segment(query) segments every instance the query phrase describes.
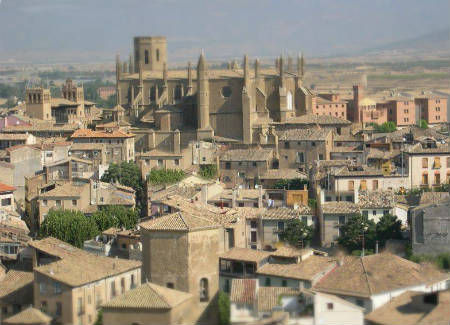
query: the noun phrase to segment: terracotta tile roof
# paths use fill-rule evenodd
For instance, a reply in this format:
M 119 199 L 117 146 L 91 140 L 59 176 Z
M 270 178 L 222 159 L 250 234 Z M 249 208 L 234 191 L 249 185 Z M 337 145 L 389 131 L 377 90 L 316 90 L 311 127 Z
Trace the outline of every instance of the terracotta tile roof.
M 8 192 L 12 192 L 16 190 L 16 188 L 14 187 L 0 182 L 0 193 Z
M 0 133 L 0 140 L 27 140 L 30 135 L 28 134 L 14 134 Z
M 102 279 L 120 274 L 141 267 L 141 261 L 118 259 L 95 255 L 84 251 L 52 237 L 48 237 L 41 240 L 29 242 L 29 246 L 56 257 L 61 258 L 58 261 L 36 267 L 34 271 L 42 274 L 57 281 L 64 283 L 72 287 L 76 287 Z
M 35 325 L 37 324 L 44 325 L 51 324 L 52 318 L 38 309 L 31 307 L 31 306 L 14 315 L 3 320 L 2 324 L 6 325 L 13 324 L 25 324 L 23 325 L 31 324 Z
M 308 249 L 310 248 L 304 249 L 298 249 L 294 247 L 288 246 L 282 246 L 275 251 L 271 253 L 271 256 L 280 257 L 287 257 L 291 258 L 298 257 L 306 255 L 312 255 L 313 251 L 313 249 Z
M 332 270 L 336 265 L 336 259 L 332 257 L 328 257 L 311 255 L 304 260 L 299 263 L 295 264 L 266 264 L 259 268 L 256 272 L 257 274 L 274 276 L 279 277 L 301 280 L 305 280 L 312 281 L 323 272 L 328 272 Z
M 231 288 L 230 301 L 234 303 L 248 304 L 252 304 L 255 302 L 256 298 L 257 279 L 232 279 Z
M 135 136 L 132 134 L 127 133 L 121 130 L 114 130 L 110 132 L 104 131 L 95 131 L 88 129 L 78 129 L 80 130 L 76 130 L 72 135 L 71 138 L 75 139 L 78 138 L 130 138 Z
M 256 250 L 248 248 L 238 248 L 236 247 L 220 255 L 219 257 L 223 259 L 239 261 L 245 261 L 259 263 L 265 259 L 267 259 L 271 254 L 272 253 L 266 251 Z
M 169 157 L 178 158 L 183 157 L 183 154 L 181 153 L 166 152 L 159 150 L 155 149 L 147 152 L 139 153 L 135 156 L 139 157 L 148 158 L 152 158 L 156 159 L 160 157 Z
M 333 294 L 364 297 L 369 297 L 376 294 L 419 285 L 436 283 L 450 278 L 449 275 L 438 271 L 428 265 L 424 265 L 418 264 L 389 253 L 383 253 L 362 257 L 353 257 L 349 256 L 344 259 L 344 264 L 340 266 L 323 278 L 314 286 L 314 290 Z
M 259 312 L 265 312 L 272 311 L 273 307 L 279 306 L 280 302 L 279 297 L 286 295 L 286 296 L 299 295 L 300 294 L 300 290 L 287 287 L 260 287 L 257 294 L 257 308 Z
M 366 166 L 362 165 L 357 168 L 342 167 L 341 169 L 335 171 L 335 176 L 353 177 L 364 176 L 383 176 L 383 174 L 381 170 Z
M 450 196 L 449 192 L 423 192 L 420 198 L 419 205 L 436 204 L 441 203 L 448 200 Z
M 220 227 L 220 225 L 208 219 L 184 212 L 177 212 L 172 214 L 166 215 L 141 223 L 140 226 L 144 229 L 151 231 L 178 231 L 187 232 L 200 230 L 213 229 Z
M 400 325 L 433 325 L 450 324 L 450 291 L 441 291 L 436 293 L 438 296 L 438 305 L 423 303 L 423 297 L 429 293 L 408 291 L 394 298 L 388 302 L 365 316 L 365 320 L 373 324 Z
M 85 187 L 90 185 L 86 183 L 80 184 L 69 182 L 70 183 L 59 184 L 55 184 L 55 188 L 47 192 L 39 194 L 39 199 L 43 198 L 56 197 L 75 197 L 79 198 L 82 192 L 85 188 Z
M 399 150 L 394 150 L 390 151 L 388 150 L 386 151 L 375 148 L 369 148 L 368 154 L 367 157 L 369 159 L 380 159 L 389 160 L 401 154 L 401 151 Z
M 285 179 L 293 179 L 297 178 L 302 179 L 307 179 L 307 175 L 298 171 L 297 169 L 270 169 L 266 171 L 260 176 L 260 179 L 270 179 L 274 180 Z
M 0 278 L 0 299 L 3 303 L 12 302 L 19 300 L 20 302 L 20 295 L 24 295 L 28 294 L 31 302 L 32 302 L 32 296 L 34 276 L 32 272 L 28 272 L 17 270 L 12 269 L 7 272 L 3 278 Z
M 307 124 L 330 125 L 350 125 L 351 123 L 350 121 L 329 115 L 322 115 L 306 114 L 301 116 L 290 118 L 287 121 L 282 123 L 289 124 Z
M 170 309 L 192 298 L 191 294 L 157 285 L 153 283 L 149 282 L 142 285 L 123 294 L 102 305 L 103 308 L 121 308 L 144 309 Z
M 284 131 L 280 132 L 279 140 L 284 141 L 325 141 L 328 136 L 332 132 L 331 129 L 310 128 L 306 129 L 291 129 Z
M 435 148 L 423 148 L 423 146 L 419 143 L 410 147 L 405 151 L 409 153 L 410 154 L 449 154 L 450 152 L 450 148 L 448 143 L 443 145 L 440 145 Z
M 358 206 L 361 208 L 390 208 L 394 207 L 395 203 L 395 196 L 393 192 L 389 191 L 359 191 L 358 198 Z
M 240 189 L 236 191 L 236 199 L 239 200 L 258 200 L 259 196 L 259 189 Z M 210 198 L 208 201 L 209 201 L 232 200 L 233 196 L 233 189 L 224 189 L 222 192 Z M 266 195 L 266 190 L 262 190 L 262 195 Z
M 70 147 L 69 151 L 77 151 L 100 150 L 105 149 L 106 145 L 107 144 L 99 143 L 73 143 Z
M 267 161 L 271 159 L 273 155 L 273 149 L 234 149 L 226 152 L 220 159 L 222 161 Z
M 287 220 L 297 219 L 301 217 L 303 215 L 311 215 L 312 211 L 310 207 L 302 205 L 300 205 L 298 209 L 294 209 L 285 207 L 272 208 L 268 209 L 265 210 L 262 215 L 262 219 L 267 220 L 278 220 L 282 219 Z
M 356 214 L 360 213 L 359 206 L 352 202 L 342 201 L 336 202 L 338 201 L 334 201 L 332 202 L 324 202 L 322 205 L 322 210 L 324 214 Z

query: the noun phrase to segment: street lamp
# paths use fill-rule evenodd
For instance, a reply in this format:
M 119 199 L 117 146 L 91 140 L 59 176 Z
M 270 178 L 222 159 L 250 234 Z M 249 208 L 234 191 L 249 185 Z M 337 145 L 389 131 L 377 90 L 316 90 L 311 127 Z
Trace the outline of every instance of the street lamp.
M 361 257 L 364 257 L 365 255 L 365 233 L 368 229 L 368 228 L 367 224 L 363 224 L 362 237 L 362 248 Z

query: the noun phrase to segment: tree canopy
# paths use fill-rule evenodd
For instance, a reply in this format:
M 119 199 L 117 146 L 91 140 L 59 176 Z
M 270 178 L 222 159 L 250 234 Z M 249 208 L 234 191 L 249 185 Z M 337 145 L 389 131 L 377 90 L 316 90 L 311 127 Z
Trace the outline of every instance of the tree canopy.
M 396 126 L 395 122 L 391 121 L 387 121 L 389 122 L 384 122 L 384 123 L 380 125 L 375 123 L 372 123 L 373 126 L 376 132 L 383 133 L 390 133 L 396 131 Z
M 134 209 L 127 208 L 122 206 L 107 206 L 101 208 L 92 215 L 95 222 L 99 231 L 103 231 L 111 227 L 131 229 L 135 227 L 138 221 L 139 217 L 137 213 Z
M 305 184 L 308 185 L 308 180 L 306 179 L 294 178 L 296 179 L 284 180 L 280 180 L 276 182 L 273 186 L 274 189 L 282 189 L 297 190 L 301 190 L 303 189 Z
M 40 227 L 39 236 L 44 237 L 52 236 L 77 247 L 82 248 L 85 241 L 94 237 L 99 233 L 97 225 L 93 218 L 86 217 L 82 212 L 71 210 L 50 210 L 46 218 Z
M 117 181 L 121 184 L 133 188 L 136 192 L 136 209 L 140 212 L 145 211 L 146 205 L 146 187 L 139 168 L 135 163 L 130 161 L 131 162 L 122 162 L 118 164 L 110 164 L 109 168 L 103 175 L 101 180 L 105 182 L 113 183 Z
M 210 164 L 206 165 L 202 165 L 200 166 L 199 175 L 204 178 L 207 179 L 212 179 L 217 177 L 217 166 L 214 164 Z
M 375 222 L 371 220 L 367 220 L 361 215 L 356 215 L 351 217 L 341 229 L 342 233 L 338 240 L 339 244 L 348 249 L 350 252 L 362 248 L 363 234 L 364 229 L 364 234 L 365 248 L 372 248 L 375 246 L 376 236 L 376 227 Z
M 389 214 L 382 216 L 376 225 L 376 238 L 383 247 L 388 239 L 402 239 L 401 229 L 402 225 L 401 221 L 396 216 Z
M 279 233 L 279 237 L 281 241 L 286 242 L 295 247 L 304 246 L 308 246 L 313 236 L 313 227 L 308 225 L 299 219 L 294 220 L 289 222 L 286 226 L 284 230 Z
M 229 295 L 221 291 L 219 291 L 218 300 L 218 308 L 219 324 L 222 325 L 226 325 L 230 324 L 230 300 Z
M 185 176 L 185 175 L 184 171 L 175 169 L 152 169 L 148 175 L 148 181 L 152 184 L 156 185 L 165 184 L 169 184 L 176 183 L 182 180 Z

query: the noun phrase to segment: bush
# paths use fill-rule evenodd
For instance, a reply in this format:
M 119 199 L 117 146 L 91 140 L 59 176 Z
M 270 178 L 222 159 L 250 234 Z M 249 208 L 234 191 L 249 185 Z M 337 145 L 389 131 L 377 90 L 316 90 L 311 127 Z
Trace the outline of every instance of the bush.
M 390 133 L 396 131 L 396 126 L 395 122 L 389 121 L 390 122 L 386 122 L 380 125 L 375 123 L 372 123 L 373 126 L 376 132 L 381 133 Z
M 138 221 L 139 217 L 137 213 L 134 209 L 127 208 L 122 206 L 107 206 L 101 208 L 94 213 L 92 217 L 96 223 L 97 227 L 99 231 L 103 231 L 112 227 L 120 228 L 123 227 L 127 229 L 131 229 L 134 228 Z
M 276 182 L 273 186 L 274 189 L 279 189 L 298 190 L 303 190 L 305 183 L 308 187 L 308 180 L 304 179 L 296 178 L 295 179 L 287 180 L 280 180 Z
M 427 129 L 428 127 L 428 122 L 427 124 L 426 120 L 421 119 L 419 122 L 419 127 L 423 129 Z
M 208 164 L 210 165 L 201 165 L 200 168 L 199 175 L 204 178 L 207 179 L 212 179 L 216 178 L 217 174 L 217 166 L 213 164 Z
M 180 170 L 172 169 L 152 169 L 148 175 L 148 180 L 151 184 L 156 185 L 169 184 L 176 183 L 182 180 L 185 176 L 185 175 L 184 171 Z
M 218 308 L 219 314 L 218 312 L 219 320 L 219 324 L 222 325 L 226 325 L 230 324 L 230 301 L 229 296 L 225 293 L 221 291 L 219 292 L 218 301 Z

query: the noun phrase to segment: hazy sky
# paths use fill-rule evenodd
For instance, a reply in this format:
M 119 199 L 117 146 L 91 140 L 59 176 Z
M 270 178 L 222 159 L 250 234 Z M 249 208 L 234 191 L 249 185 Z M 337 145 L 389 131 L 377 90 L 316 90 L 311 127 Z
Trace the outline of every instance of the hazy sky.
M 368 48 L 398 40 L 419 36 L 430 32 L 449 28 L 450 5 L 448 0 L 250 0 L 55 0 L 0 0 L 0 56 L 15 52 L 40 53 L 52 49 L 54 54 L 73 51 L 101 53 L 107 61 L 116 51 L 124 54 L 131 50 L 133 35 L 164 35 L 168 37 L 170 58 L 176 59 L 194 56 L 204 47 L 207 56 L 216 58 L 238 56 L 246 52 L 250 55 L 273 56 L 283 51 L 293 53 L 301 50 L 308 56 L 330 55 Z

